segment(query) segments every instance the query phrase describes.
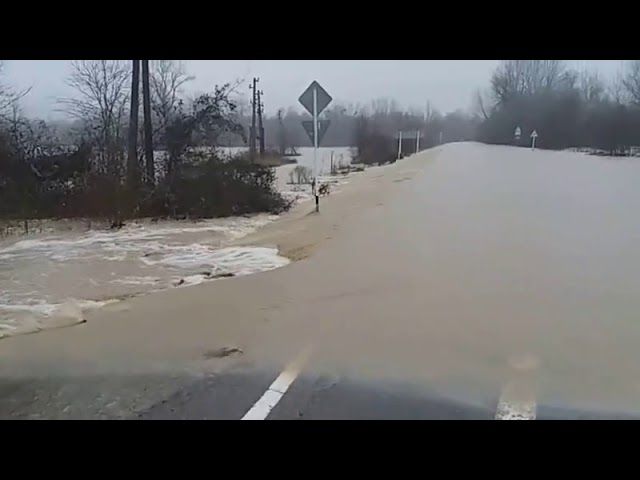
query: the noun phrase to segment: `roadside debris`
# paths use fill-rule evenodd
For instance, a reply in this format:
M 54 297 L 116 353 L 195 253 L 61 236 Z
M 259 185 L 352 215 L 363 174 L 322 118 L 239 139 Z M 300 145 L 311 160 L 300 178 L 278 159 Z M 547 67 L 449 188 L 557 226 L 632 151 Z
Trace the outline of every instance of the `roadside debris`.
M 244 354 L 243 350 L 237 347 L 223 347 L 218 349 L 205 352 L 204 354 L 204 358 L 207 359 L 219 358 L 223 358 L 237 354 Z

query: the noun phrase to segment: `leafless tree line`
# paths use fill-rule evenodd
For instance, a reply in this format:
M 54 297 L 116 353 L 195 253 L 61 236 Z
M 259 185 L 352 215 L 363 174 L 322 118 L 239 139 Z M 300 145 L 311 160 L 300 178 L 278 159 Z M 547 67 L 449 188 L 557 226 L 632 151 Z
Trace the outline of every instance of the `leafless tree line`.
M 144 138 L 143 148 L 147 181 L 155 178 L 153 151 L 153 136 L 162 136 L 179 101 L 181 86 L 194 78 L 186 74 L 183 65 L 179 62 L 168 60 L 153 61 L 151 67 L 148 60 L 121 61 L 113 60 L 81 60 L 72 62 L 72 72 L 67 82 L 76 94 L 72 97 L 59 99 L 59 109 L 84 123 L 85 127 L 84 134 L 97 142 L 99 169 L 113 171 L 123 168 L 125 132 L 127 132 L 127 158 L 126 167 L 129 181 L 135 183 L 139 180 L 140 156 L 138 149 L 138 138 Z M 143 132 L 139 132 L 139 100 L 140 84 L 142 84 L 143 102 Z
M 19 100 L 31 91 L 31 87 L 21 90 L 17 90 L 1 81 L 0 82 L 0 120 L 9 114 L 15 114 Z M 0 78 L 3 73 L 4 65 L 2 61 L 0 61 Z
M 228 134 L 244 138 L 242 126 L 236 122 L 236 103 L 232 98 L 239 82 L 216 86 L 209 92 L 187 99 L 181 90 L 193 77 L 188 75 L 180 62 L 168 60 L 151 61 L 147 60 L 81 60 L 72 62 L 67 84 L 74 90 L 74 95 L 59 99 L 57 108 L 76 120 L 76 134 L 69 152 L 40 154 L 24 145 L 42 146 L 44 137 L 19 112 L 20 93 L 2 87 L 0 99 L 12 108 L 11 123 L 0 125 L 0 216 L 93 215 L 115 217 L 114 225 L 121 225 L 122 218 L 132 215 L 179 215 L 180 211 L 196 215 L 222 215 L 255 211 L 281 211 L 288 203 L 273 189 L 274 173 L 257 165 L 248 164 L 244 158 L 222 158 L 212 147 L 219 145 L 221 136 Z M 156 177 L 154 147 L 164 150 L 161 161 L 164 175 Z
M 475 115 L 482 120 L 479 126 L 478 136 L 480 140 L 495 143 L 513 143 L 516 125 L 524 129 L 522 143 L 528 142 L 530 133 L 535 129 L 540 136 L 537 145 L 548 148 L 589 147 L 617 154 L 628 151 L 630 146 L 640 144 L 640 60 L 625 61 L 624 67 L 613 79 L 607 82 L 596 72 L 570 68 L 568 62 L 557 60 L 504 60 L 494 71 L 488 89 L 476 91 L 473 104 Z

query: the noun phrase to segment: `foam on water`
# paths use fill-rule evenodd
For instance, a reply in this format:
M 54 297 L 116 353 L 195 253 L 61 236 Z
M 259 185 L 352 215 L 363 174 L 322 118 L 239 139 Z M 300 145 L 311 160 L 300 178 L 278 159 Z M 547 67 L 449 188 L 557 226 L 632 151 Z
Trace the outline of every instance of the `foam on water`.
M 251 217 L 238 217 L 192 222 L 133 223 L 115 231 L 90 231 L 80 234 L 53 235 L 22 240 L 0 247 L 0 337 L 40 331 L 45 328 L 69 325 L 83 321 L 83 311 L 103 306 L 111 298 L 142 294 L 171 288 L 189 286 L 223 277 L 244 275 L 277 268 L 287 264 L 288 260 L 278 255 L 277 249 L 254 247 L 224 247 L 230 242 L 246 235 L 279 217 L 272 215 L 258 215 Z
M 0 304 L 0 339 L 8 336 L 38 332 L 46 328 L 55 328 L 77 324 L 84 322 L 84 312 L 118 301 L 114 299 L 103 301 L 68 299 L 67 301 L 57 304 L 53 304 L 44 302 L 20 305 L 14 304 Z
M 19 241 L 0 249 L 0 260 L 8 260 L 17 255 L 28 255 L 36 252 L 49 256 L 52 260 L 65 261 L 78 256 L 87 255 L 87 249 L 96 247 L 108 252 L 119 252 L 131 250 L 139 250 L 141 246 L 145 248 L 163 247 L 153 240 L 163 240 L 171 236 L 193 233 L 217 232 L 227 240 L 238 239 L 273 221 L 278 218 L 275 214 L 251 217 L 238 217 L 203 221 L 193 224 L 168 226 L 148 225 L 137 223 L 133 223 L 119 230 L 109 231 L 90 231 L 80 236 L 68 238 L 53 236 L 37 239 L 28 239 Z
M 141 260 L 148 265 L 162 264 L 171 267 L 175 267 L 183 269 L 209 269 L 206 274 L 212 276 L 221 274 L 244 275 L 269 270 L 283 266 L 289 263 L 287 259 L 278 255 L 277 249 L 261 247 L 231 247 L 216 249 L 212 249 L 202 245 L 192 245 L 191 248 L 178 252 L 157 255 L 152 258 L 146 257 Z
M 117 278 L 111 281 L 113 283 L 123 285 L 156 285 L 161 279 L 157 277 L 147 276 L 127 276 L 122 278 Z

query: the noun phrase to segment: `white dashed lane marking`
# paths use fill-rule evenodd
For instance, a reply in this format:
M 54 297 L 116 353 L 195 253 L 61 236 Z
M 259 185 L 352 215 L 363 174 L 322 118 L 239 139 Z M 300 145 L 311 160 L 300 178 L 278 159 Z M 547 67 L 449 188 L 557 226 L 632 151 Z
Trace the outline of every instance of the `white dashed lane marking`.
M 284 395 L 295 380 L 308 360 L 311 350 L 307 348 L 280 374 L 263 395 L 242 418 L 242 420 L 265 420 Z

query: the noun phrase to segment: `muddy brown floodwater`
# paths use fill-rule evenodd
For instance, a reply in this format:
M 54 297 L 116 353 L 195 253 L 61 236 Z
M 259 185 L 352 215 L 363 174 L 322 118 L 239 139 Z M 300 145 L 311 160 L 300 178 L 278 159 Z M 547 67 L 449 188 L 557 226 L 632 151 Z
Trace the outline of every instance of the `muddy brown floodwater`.
M 318 346 L 315 367 L 374 379 L 403 379 L 426 385 L 435 385 L 466 395 L 499 391 L 505 384 L 523 379 L 536 392 L 537 402 L 637 412 L 640 408 L 640 225 L 640 161 L 607 159 L 577 154 L 463 143 L 444 146 L 440 151 L 408 159 L 394 171 L 395 194 L 353 218 L 326 247 L 319 250 L 305 265 L 295 264 L 277 273 L 281 277 L 308 274 L 306 286 L 287 293 L 319 314 L 300 309 L 287 326 L 299 336 L 308 335 Z M 291 333 L 277 332 L 289 344 Z M 315 323 L 299 321 L 304 316 L 313 316 Z
M 639 411 L 640 407 L 640 268 L 640 161 L 605 159 L 577 154 L 469 144 L 449 145 L 386 206 L 362 218 L 362 226 L 344 232 L 342 245 L 318 261 L 339 263 L 338 250 L 364 257 L 354 268 L 346 268 L 346 283 L 361 291 L 360 303 L 367 311 L 350 316 L 360 320 L 356 332 L 367 345 L 363 350 L 379 372 L 389 369 L 399 376 L 402 369 L 442 380 L 471 385 L 484 382 L 503 384 L 527 371 L 539 401 Z M 356 279 L 368 278 L 369 291 Z
M 0 369 L 7 377 L 31 380 L 43 372 L 61 375 L 99 371 L 110 385 L 133 372 L 169 371 L 226 347 L 239 348 L 247 364 L 278 370 L 305 347 L 313 346 L 307 370 L 380 382 L 388 380 L 404 381 L 457 393 L 468 398 L 497 394 L 506 384 L 518 385 L 511 390 L 534 394 L 538 403 L 639 413 L 640 409 L 640 161 L 592 157 L 582 154 L 462 143 L 446 145 L 351 177 L 338 193 L 322 200 L 320 215 L 308 213 L 306 204 L 231 245 L 272 248 L 293 261 L 286 266 L 261 273 L 157 293 L 125 301 L 120 310 L 105 307 L 89 315 L 87 325 L 0 340 Z

